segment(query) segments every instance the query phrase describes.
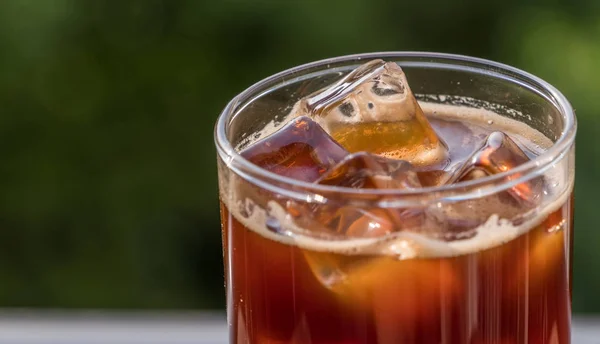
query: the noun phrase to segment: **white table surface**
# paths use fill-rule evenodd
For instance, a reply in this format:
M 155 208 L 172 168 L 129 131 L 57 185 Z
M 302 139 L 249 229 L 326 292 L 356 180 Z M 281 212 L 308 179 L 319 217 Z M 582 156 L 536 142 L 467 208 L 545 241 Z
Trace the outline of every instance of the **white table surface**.
M 146 344 L 227 344 L 227 327 L 224 314 L 219 313 L 197 313 L 193 312 L 163 313 L 138 313 L 122 312 L 114 313 L 87 311 L 20 311 L 0 311 L 0 344 Z M 573 324 L 573 344 L 600 344 L 600 316 L 575 316 Z

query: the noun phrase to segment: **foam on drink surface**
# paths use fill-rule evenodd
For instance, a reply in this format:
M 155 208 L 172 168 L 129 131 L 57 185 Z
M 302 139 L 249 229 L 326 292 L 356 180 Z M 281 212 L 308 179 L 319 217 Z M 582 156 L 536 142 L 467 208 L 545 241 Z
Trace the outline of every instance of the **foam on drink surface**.
M 234 184 L 224 180 L 222 185 L 230 185 L 226 190 L 221 189 L 221 198 L 232 215 L 247 228 L 266 238 L 288 245 L 295 245 L 306 250 L 352 255 L 364 254 L 393 256 L 403 259 L 422 257 L 447 257 L 476 252 L 497 246 L 514 239 L 542 222 L 547 216 L 561 207 L 570 196 L 573 185 L 573 172 L 567 171 L 568 176 L 564 176 L 565 170 L 552 167 L 543 174 L 547 185 L 555 186 L 554 191 L 559 190 L 559 194 L 551 194 L 552 190 L 547 190 L 549 202 L 544 202 L 535 209 L 535 215 L 517 225 L 508 219 L 504 219 L 489 209 L 500 206 L 492 201 L 488 205 L 478 200 L 477 207 L 482 213 L 493 214 L 481 225 L 474 229 L 475 235 L 469 238 L 451 241 L 442 241 L 411 231 L 398 231 L 381 237 L 366 238 L 323 239 L 310 235 L 310 228 L 300 228 L 282 206 L 274 201 L 269 201 L 264 208 L 259 207 L 255 202 L 236 192 Z M 538 131 L 523 123 L 497 114 L 492 111 L 476 108 L 424 102 L 418 102 L 425 113 L 431 120 L 458 121 L 474 128 L 487 126 L 492 130 L 500 130 L 508 134 L 520 144 L 533 152 L 540 154 L 552 145 L 552 141 Z M 254 135 L 250 145 L 277 131 L 280 126 L 270 122 L 261 132 Z M 276 233 L 268 228 L 268 223 L 277 223 L 280 228 Z M 386 156 L 394 158 L 394 152 L 387 152 Z

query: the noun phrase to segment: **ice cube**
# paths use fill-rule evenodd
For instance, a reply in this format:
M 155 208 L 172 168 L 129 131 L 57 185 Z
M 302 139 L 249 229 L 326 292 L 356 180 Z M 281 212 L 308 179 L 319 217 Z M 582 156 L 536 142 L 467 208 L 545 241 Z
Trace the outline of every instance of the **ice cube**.
M 320 232 L 343 235 L 353 237 L 372 237 L 384 235 L 405 228 L 417 226 L 421 213 L 403 209 L 383 209 L 367 205 L 346 205 L 348 200 L 343 199 L 339 202 L 334 202 L 323 204 L 300 205 L 295 202 L 288 203 L 288 209 L 296 218 L 296 222 L 300 222 L 303 227 L 308 228 L 315 232 Z M 331 185 L 354 188 L 392 188 L 396 189 L 417 188 L 421 187 L 419 177 L 411 164 L 405 161 L 389 159 L 365 152 L 360 152 L 348 156 L 314 182 L 323 185 Z M 365 194 L 361 196 L 361 200 L 374 200 L 380 196 Z
M 367 255 L 348 255 L 324 252 L 308 252 L 307 259 L 322 284 L 344 303 L 356 311 L 363 313 L 367 310 L 377 317 L 378 326 L 382 326 L 391 331 L 394 323 L 397 330 L 398 323 L 413 322 L 426 322 L 439 316 L 439 307 L 443 303 L 457 302 L 461 287 L 454 270 L 448 261 L 431 259 L 412 259 L 400 260 L 395 257 L 375 254 Z
M 395 63 L 373 60 L 359 67 L 334 84 L 299 101 L 292 112 L 298 115 L 309 115 L 323 127 L 338 143 L 351 152 L 366 151 L 408 161 L 416 165 L 432 165 L 445 162 L 448 154 L 446 145 L 437 135 L 431 126 L 410 89 L 405 75 L 401 68 Z
M 402 160 L 394 160 L 374 155 L 367 152 L 359 152 L 347 156 L 340 162 L 314 182 L 319 184 L 328 185 L 334 185 L 355 188 L 396 188 L 400 189 L 421 187 L 418 177 L 413 167 L 409 162 Z
M 242 156 L 261 167 L 277 174 L 308 182 L 313 182 L 349 154 L 346 150 L 337 143 L 316 123 L 310 117 L 302 116 L 292 120 L 279 130 L 266 138 L 250 146 L 241 152 Z
M 495 174 L 505 172 L 530 160 L 528 157 L 510 137 L 504 133 L 499 131 L 495 131 L 489 135 L 483 143 L 452 175 L 448 180 L 448 183 L 455 183 L 468 180 L 476 179 Z M 541 195 L 542 181 L 539 177 L 533 180 L 519 184 L 508 190 L 520 204 L 533 205 Z
M 474 229 L 483 224 L 494 214 L 501 218 L 517 223 L 527 215 L 528 211 L 534 208 L 542 194 L 543 180 L 540 176 L 531 180 L 519 184 L 507 190 L 490 195 L 472 199 L 461 200 L 451 203 L 443 204 L 440 208 L 430 207 L 427 211 L 428 217 L 436 219 L 438 230 L 441 234 L 441 239 L 449 241 L 469 238 L 477 234 Z M 507 171 L 528 161 L 528 157 L 510 137 L 500 131 L 491 133 L 471 155 L 452 172 L 448 174 L 445 183 L 457 183 L 480 178 Z

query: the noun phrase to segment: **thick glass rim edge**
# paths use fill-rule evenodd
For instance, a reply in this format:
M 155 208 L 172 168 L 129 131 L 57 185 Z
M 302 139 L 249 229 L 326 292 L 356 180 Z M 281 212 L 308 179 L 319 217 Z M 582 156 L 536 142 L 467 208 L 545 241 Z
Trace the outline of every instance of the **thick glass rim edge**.
M 218 154 L 230 169 L 245 178 L 259 178 L 266 179 L 268 184 L 275 182 L 290 187 L 303 189 L 312 192 L 340 193 L 350 195 L 413 196 L 428 194 L 438 200 L 452 198 L 452 194 L 459 193 L 459 198 L 469 198 L 468 194 L 475 193 L 477 197 L 503 190 L 524 182 L 542 173 L 558 158 L 563 156 L 574 142 L 577 124 L 573 109 L 566 97 L 551 84 L 536 76 L 514 67 L 490 60 L 462 55 L 430 52 L 377 52 L 348 55 L 325 59 L 304 64 L 282 71 L 257 82 L 240 93 L 229 102 L 219 116 L 213 133 Z M 558 140 L 543 154 L 511 170 L 484 178 L 461 183 L 415 189 L 356 189 L 344 187 L 320 185 L 302 181 L 272 173 L 252 163 L 239 154 L 227 139 L 226 126 L 241 100 L 253 99 L 260 93 L 261 86 L 280 80 L 285 82 L 274 86 L 279 87 L 288 82 L 284 77 L 306 70 L 334 63 L 368 60 L 376 58 L 412 58 L 442 60 L 446 61 L 408 61 L 412 66 L 429 65 L 433 63 L 440 66 L 444 65 L 457 69 L 458 65 L 451 62 L 465 62 L 494 68 L 493 71 L 468 65 L 462 68 L 486 73 L 501 74 L 508 72 L 516 74 L 530 82 L 537 83 L 552 96 L 550 100 L 564 116 L 565 125 Z M 276 189 L 282 189 L 281 185 L 276 185 Z M 483 190 L 490 187 L 494 190 Z

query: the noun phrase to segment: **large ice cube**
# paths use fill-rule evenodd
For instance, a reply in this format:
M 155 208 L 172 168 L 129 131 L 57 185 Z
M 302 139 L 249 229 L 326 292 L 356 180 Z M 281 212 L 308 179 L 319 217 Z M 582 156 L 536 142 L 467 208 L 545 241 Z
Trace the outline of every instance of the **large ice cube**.
M 300 205 L 292 202 L 287 206 L 291 214 L 296 215 L 296 221 L 313 231 L 356 237 L 374 237 L 384 235 L 402 229 L 417 226 L 422 213 L 404 209 L 381 209 L 373 206 L 352 204 L 354 200 L 343 199 L 338 202 L 335 201 L 323 204 Z M 365 152 L 360 152 L 348 156 L 314 182 L 318 184 L 357 188 L 392 188 L 396 189 L 417 188 L 421 187 L 419 176 L 411 164 L 405 161 L 388 159 Z M 361 200 L 373 200 L 380 196 L 373 196 L 365 193 Z
M 439 208 L 430 208 L 427 212 L 429 217 L 437 219 L 438 226 L 441 230 L 443 240 L 455 240 L 467 238 L 477 234 L 473 230 L 487 221 L 492 214 L 496 214 L 499 218 L 517 222 L 521 221 L 528 211 L 534 208 L 542 195 L 543 178 L 537 177 L 528 181 L 516 185 L 506 191 L 499 192 L 483 197 L 457 201 L 453 203 L 446 204 Z M 528 157 L 510 137 L 501 132 L 493 132 L 487 136 L 479 148 L 474 151 L 470 157 L 449 174 L 446 183 L 456 183 L 485 177 L 507 171 L 528 161 Z
M 447 182 L 452 183 L 475 179 L 507 171 L 524 163 L 530 160 L 528 157 L 510 137 L 504 133 L 499 131 L 495 131 L 489 135 L 483 143 L 452 175 Z M 541 196 L 542 180 L 538 178 L 515 186 L 508 190 L 520 204 L 532 205 Z
M 337 143 L 316 123 L 308 117 L 303 116 L 293 119 L 278 131 L 242 151 L 241 155 L 255 164 L 277 174 L 304 181 L 313 182 L 349 154 L 346 150 Z
M 416 165 L 431 165 L 445 162 L 448 154 L 446 145 L 437 135 L 429 123 L 409 87 L 405 74 L 397 64 L 380 60 L 373 60 L 359 67 L 334 84 L 298 102 L 293 110 L 296 115 L 309 115 L 316 121 L 339 143 L 351 152 L 366 151 L 408 161 Z
M 359 152 L 348 156 L 314 182 L 325 185 L 333 185 L 356 188 L 396 188 L 400 189 L 421 187 L 418 177 L 413 167 L 409 162 L 402 160 L 394 160 L 374 155 L 367 152 Z

